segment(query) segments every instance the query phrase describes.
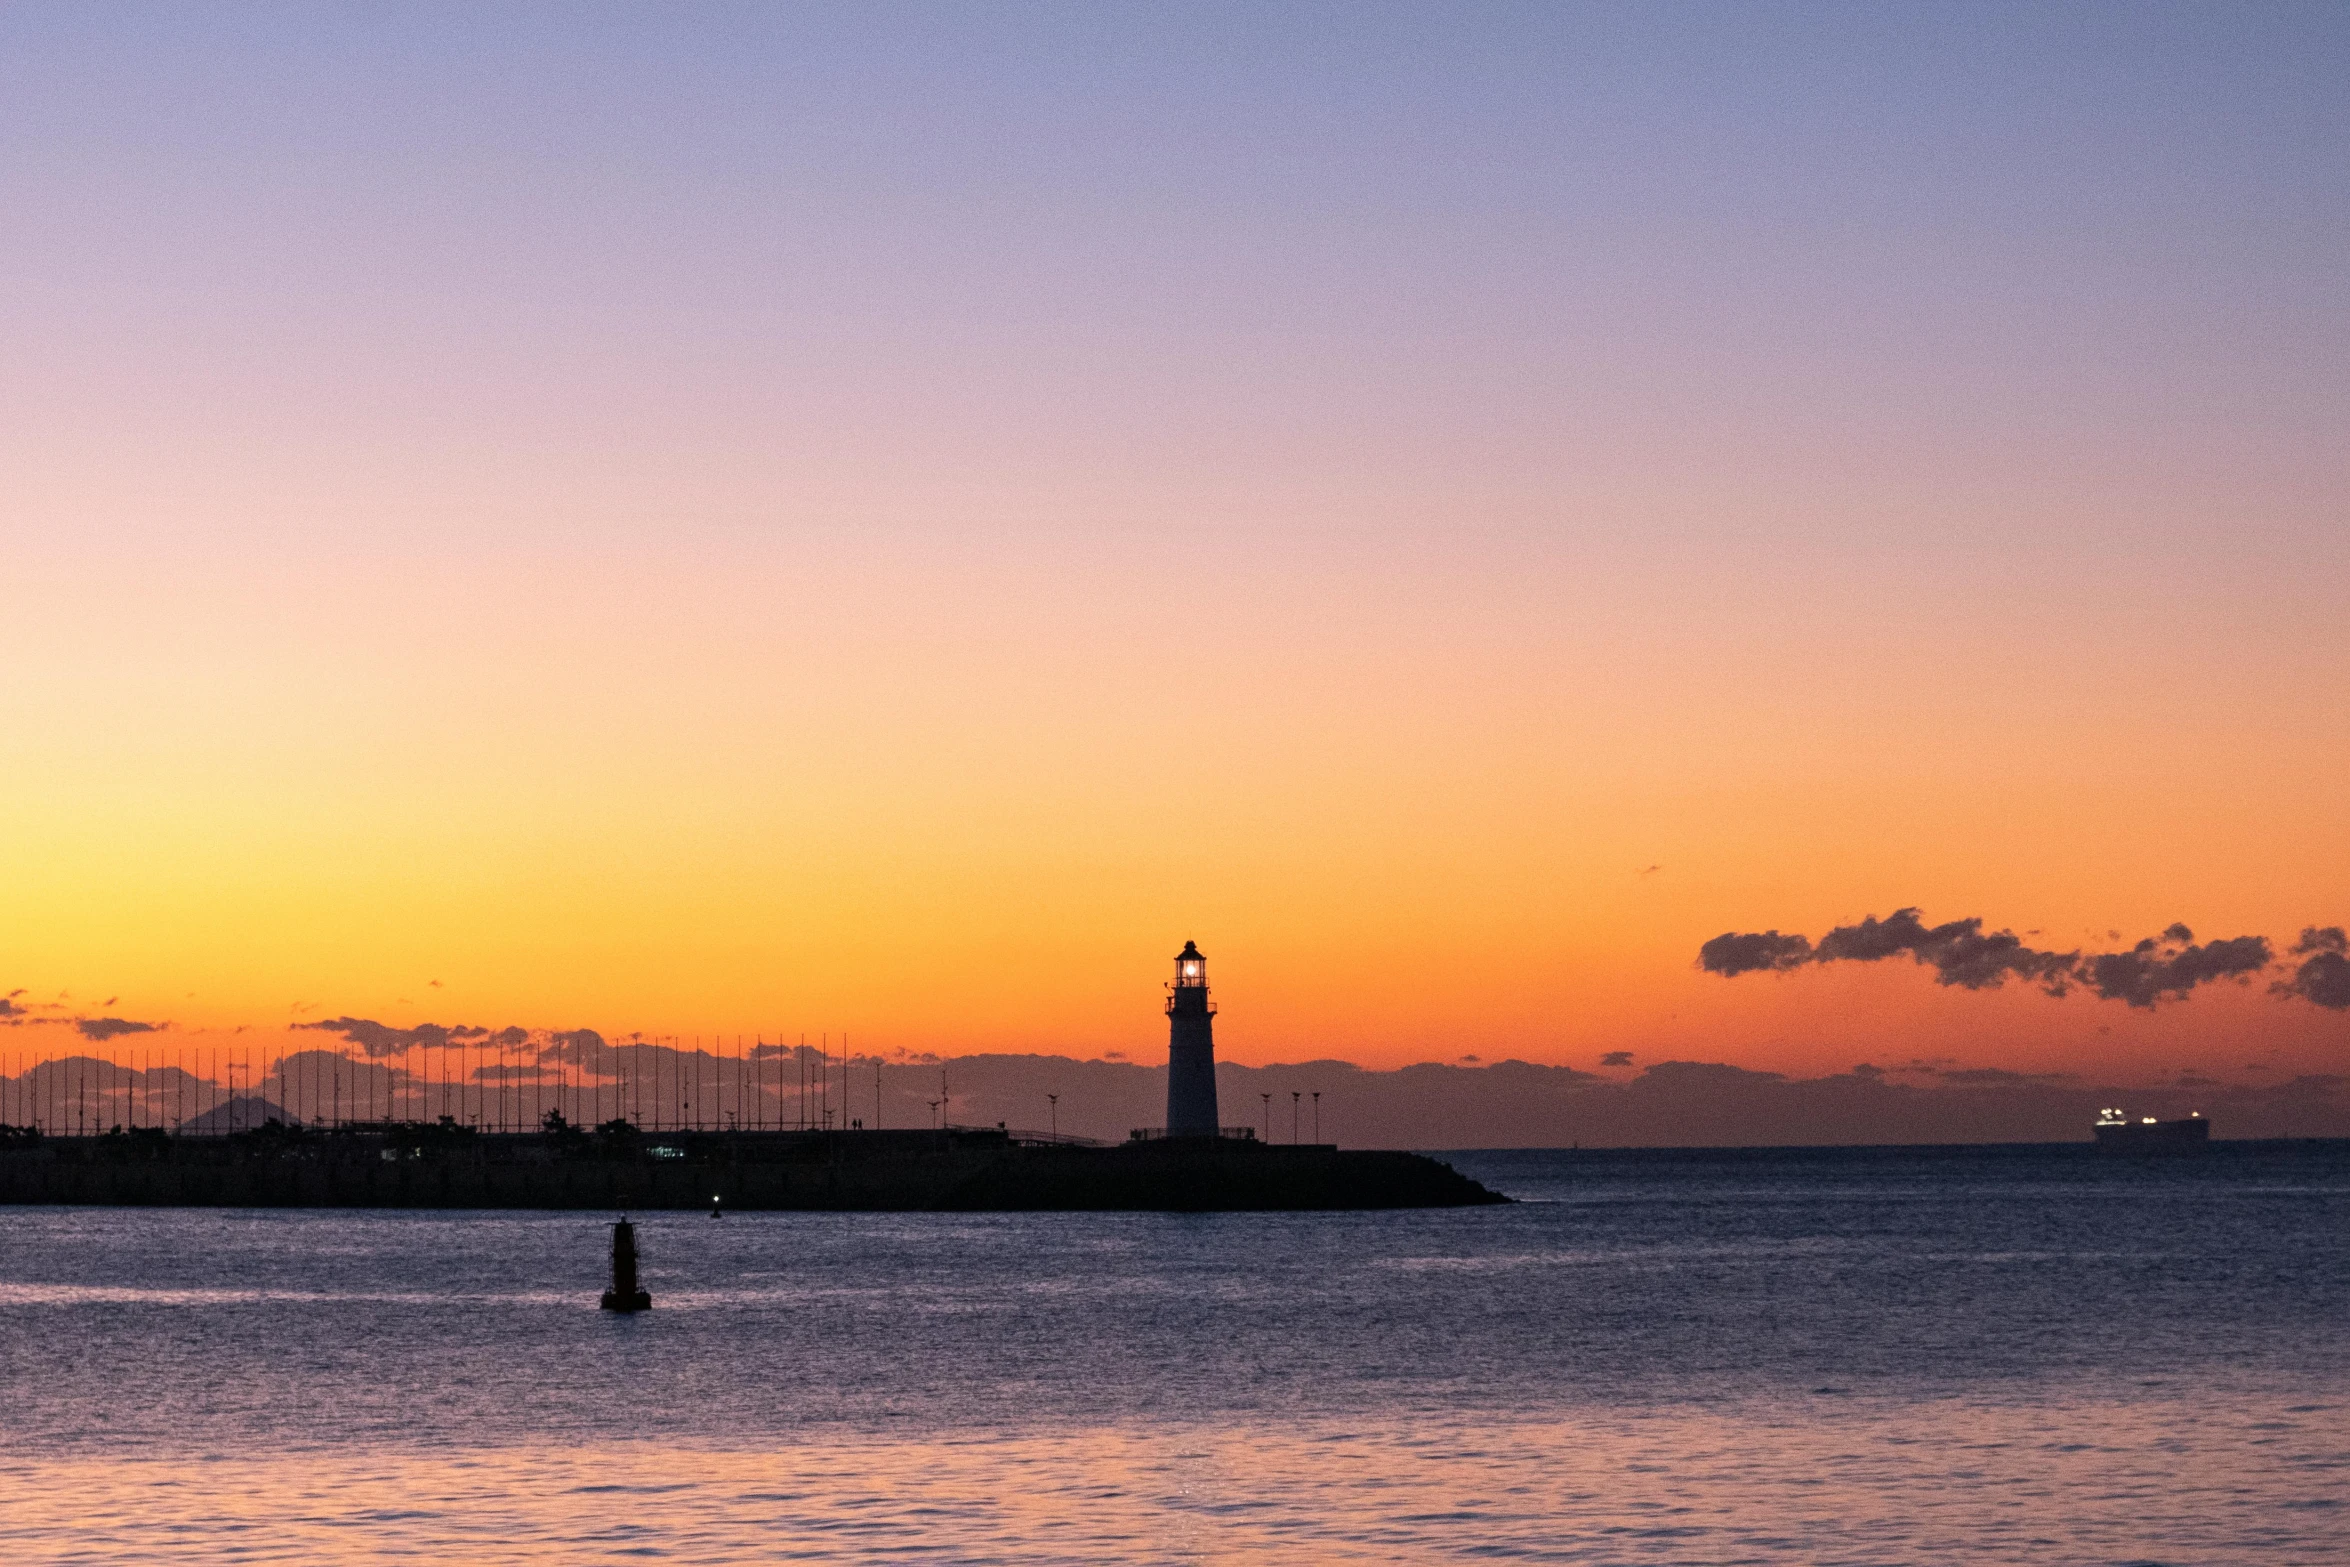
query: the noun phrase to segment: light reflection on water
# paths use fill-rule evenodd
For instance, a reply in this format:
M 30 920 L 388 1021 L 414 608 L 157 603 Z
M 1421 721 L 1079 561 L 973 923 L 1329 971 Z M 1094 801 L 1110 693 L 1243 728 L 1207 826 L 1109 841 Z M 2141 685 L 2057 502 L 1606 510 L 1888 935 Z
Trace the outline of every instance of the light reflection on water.
M 1021 1563 L 1204 1559 L 1281 1563 L 1443 1559 L 1858 1562 L 2339 1561 L 2344 1534 L 2339 1406 L 2251 1424 L 2208 1421 L 2196 1399 L 2072 1403 L 2063 1408 L 1849 1403 L 1823 1397 L 1727 1410 L 1594 1411 L 1579 1419 L 1371 1426 L 1325 1419 L 975 1433 L 894 1442 L 866 1435 L 753 1452 L 645 1443 L 582 1449 L 531 1444 L 480 1449 L 331 1451 L 289 1461 L 252 1457 L 2 1465 L 11 1560 L 150 1559 L 179 1551 L 213 1560 L 602 1560 L 649 1553 L 680 1562 L 913 1559 Z
M 1505 1184 L 1573 1200 L 1478 1212 L 1374 1215 L 656 1215 L 642 1220 L 656 1310 L 632 1321 L 597 1313 L 602 1215 L 13 1210 L 0 1218 L 0 1555 L 10 1561 L 92 1560 L 1263 1561 L 1510 1559 L 1587 1562 L 2338 1562 L 2350 1559 L 2350 1164 L 2320 1150 L 2292 1166 L 2140 1173 L 2015 1157 L 1954 1176 L 1904 1163 L 1624 1169 L 1506 1155 L 1487 1162 Z

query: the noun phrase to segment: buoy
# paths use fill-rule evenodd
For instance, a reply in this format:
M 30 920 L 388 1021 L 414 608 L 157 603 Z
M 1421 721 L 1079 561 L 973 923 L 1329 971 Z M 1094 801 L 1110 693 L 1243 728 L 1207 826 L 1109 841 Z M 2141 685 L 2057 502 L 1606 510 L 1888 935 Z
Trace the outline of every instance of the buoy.
M 630 1313 L 649 1309 L 652 1302 L 649 1293 L 639 1286 L 637 1275 L 637 1257 L 633 1225 L 624 1218 L 613 1225 L 611 1257 L 611 1287 L 603 1294 L 600 1304 L 603 1310 Z
M 714 1194 L 711 1200 L 713 1205 L 710 1211 L 710 1218 L 715 1219 L 722 1217 L 721 1196 Z

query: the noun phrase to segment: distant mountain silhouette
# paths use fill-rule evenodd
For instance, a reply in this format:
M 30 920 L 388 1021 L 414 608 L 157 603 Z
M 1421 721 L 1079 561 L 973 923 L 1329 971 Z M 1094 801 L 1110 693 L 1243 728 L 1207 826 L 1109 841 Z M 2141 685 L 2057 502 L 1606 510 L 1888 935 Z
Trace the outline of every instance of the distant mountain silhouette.
M 300 1126 L 301 1122 L 276 1104 L 260 1097 L 242 1097 L 228 1100 L 182 1123 L 178 1130 L 183 1134 L 216 1135 L 257 1129 L 272 1118 L 288 1126 Z
M 2170 1119 L 2201 1112 L 2217 1139 L 2350 1136 L 2350 1073 L 2307 1074 L 2272 1083 L 2225 1083 L 2194 1075 L 2136 1084 L 1919 1062 L 1801 1077 L 1694 1060 L 1661 1060 L 1615 1075 L 1521 1061 L 1424 1063 L 1384 1070 L 1327 1058 L 1259 1067 L 1219 1061 L 1216 1072 L 1223 1121 L 1279 1143 L 1320 1140 L 1358 1148 L 1730 1146 L 2081 1141 L 2105 1106 Z M 1165 1064 L 1010 1053 L 853 1061 L 845 1096 L 835 1060 L 829 1090 L 813 1086 L 803 1107 L 791 1063 L 768 1063 L 743 1082 L 743 1064 L 647 1044 L 593 1058 L 598 1066 L 623 1058 L 634 1069 L 624 1088 L 607 1076 L 592 1094 L 525 1084 L 501 1105 L 496 1085 L 473 1084 L 467 1120 L 493 1106 L 512 1125 L 533 1128 L 548 1107 L 577 1121 L 640 1112 L 643 1085 L 685 1068 L 706 1084 L 690 1115 L 708 1126 L 825 1124 L 827 1118 L 900 1131 L 948 1122 L 1123 1142 L 1129 1129 L 1157 1127 L 1165 1117 Z M 316 1082 L 343 1080 L 329 1069 L 303 1080 L 305 1118 L 262 1096 L 244 1095 L 190 1118 L 180 1130 L 196 1136 L 254 1130 L 268 1120 L 313 1128 L 332 1117 L 334 1098 L 316 1094 Z M 46 1066 L 40 1080 L 0 1078 L 0 1099 L 55 1134 L 77 1121 Z M 94 1106 L 89 1129 L 131 1120 L 119 1095 Z M 406 1097 L 392 1113 L 414 1117 L 425 1107 Z
M 1698 1061 L 1660 1061 L 1624 1078 L 1512 1060 L 1476 1065 L 1425 1063 L 1392 1070 L 1369 1070 L 1338 1059 L 1258 1067 L 1218 1062 L 1218 1086 L 1226 1123 L 1251 1126 L 1277 1143 L 1314 1137 L 1317 1090 L 1321 1139 L 1355 1147 L 1728 1146 L 2090 1141 L 2090 1128 L 2104 1104 L 2164 1118 L 2202 1112 L 2218 1138 L 2350 1136 L 2350 1074 L 2307 1075 L 2266 1086 L 2201 1082 L 2128 1086 L 1989 1069 L 1889 1071 L 1867 1066 L 1809 1079 Z M 951 1118 L 959 1124 L 1041 1126 L 1047 1093 L 1058 1093 L 1058 1130 L 1115 1141 L 1130 1126 L 1155 1126 L 1164 1100 L 1165 1066 L 1041 1056 L 982 1055 L 886 1068 L 890 1125 L 923 1125 L 943 1068 L 954 1088 Z M 861 1066 L 859 1111 L 872 1114 L 871 1066 Z

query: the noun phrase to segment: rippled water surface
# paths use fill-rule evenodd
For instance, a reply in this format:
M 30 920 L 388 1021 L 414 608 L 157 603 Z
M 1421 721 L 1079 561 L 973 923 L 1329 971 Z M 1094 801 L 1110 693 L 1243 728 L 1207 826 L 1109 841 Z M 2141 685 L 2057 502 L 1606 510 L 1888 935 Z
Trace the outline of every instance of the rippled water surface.
M 656 1310 L 636 1320 L 600 1314 L 603 1215 L 0 1209 L 0 1557 L 7 1559 L 857 1561 L 2280 1562 L 2350 1562 L 2350 1156 L 2324 1147 L 2153 1166 L 2016 1150 L 1965 1155 L 1451 1156 L 1462 1169 L 1530 1201 L 1506 1209 L 1350 1215 L 654 1215 L 640 1223 Z

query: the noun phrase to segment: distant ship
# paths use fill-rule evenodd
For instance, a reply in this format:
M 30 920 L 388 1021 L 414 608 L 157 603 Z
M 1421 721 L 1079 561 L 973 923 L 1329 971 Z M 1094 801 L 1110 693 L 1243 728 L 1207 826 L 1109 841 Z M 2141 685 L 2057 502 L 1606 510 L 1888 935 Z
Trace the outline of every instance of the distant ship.
M 2198 1112 L 2192 1112 L 2185 1118 L 2164 1121 L 2151 1116 L 2132 1119 L 2122 1109 L 2108 1108 L 2101 1110 L 2093 1132 L 2098 1145 L 2109 1152 L 2166 1153 L 2200 1151 L 2209 1141 L 2209 1122 Z

